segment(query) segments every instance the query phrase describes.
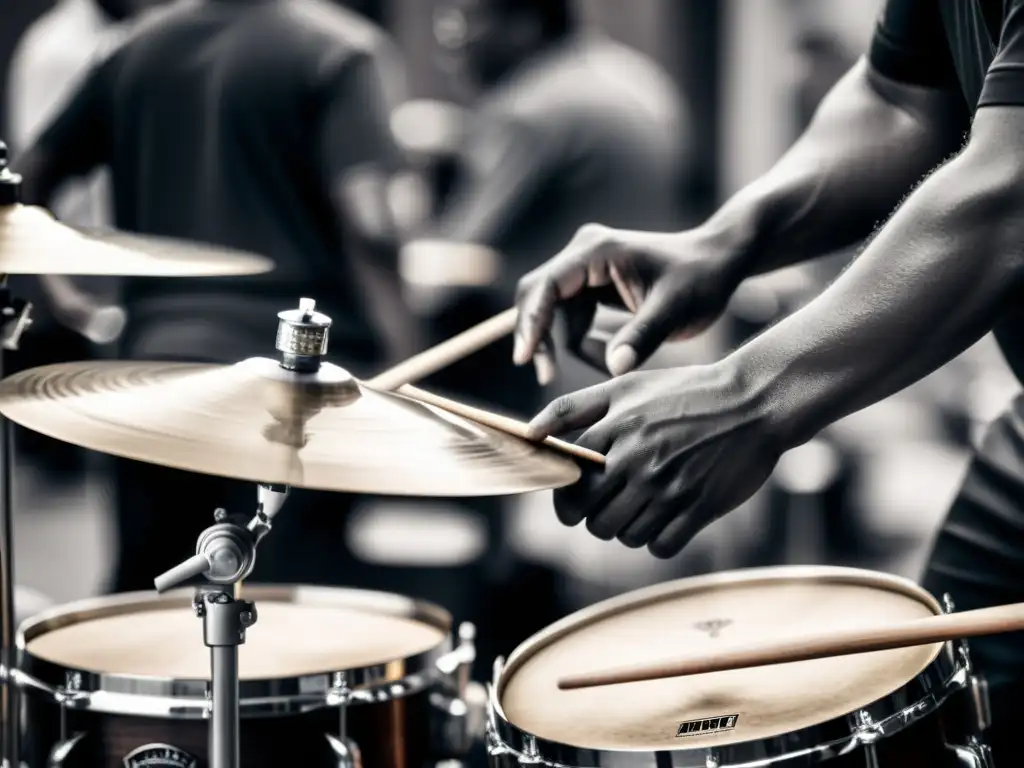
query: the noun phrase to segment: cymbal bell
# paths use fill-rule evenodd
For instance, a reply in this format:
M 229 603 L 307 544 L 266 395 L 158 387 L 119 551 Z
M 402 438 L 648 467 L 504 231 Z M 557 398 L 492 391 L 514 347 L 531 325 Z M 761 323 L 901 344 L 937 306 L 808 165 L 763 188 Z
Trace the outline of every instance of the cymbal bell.
M 111 230 L 80 230 L 60 223 L 44 208 L 19 204 L 0 206 L 0 274 L 17 275 L 104 275 L 127 276 L 233 276 L 265 273 L 273 269 L 274 263 L 265 257 L 240 251 L 165 238 L 144 237 Z
M 575 462 L 549 449 L 398 395 L 374 390 L 327 362 L 310 374 L 287 370 L 271 359 L 252 358 L 230 366 L 179 363 L 91 362 L 51 365 L 23 371 L 0 382 L 0 412 L 14 422 L 45 435 L 97 451 L 189 471 L 251 481 L 325 490 L 413 496 L 484 496 L 522 493 L 572 484 L 581 474 Z

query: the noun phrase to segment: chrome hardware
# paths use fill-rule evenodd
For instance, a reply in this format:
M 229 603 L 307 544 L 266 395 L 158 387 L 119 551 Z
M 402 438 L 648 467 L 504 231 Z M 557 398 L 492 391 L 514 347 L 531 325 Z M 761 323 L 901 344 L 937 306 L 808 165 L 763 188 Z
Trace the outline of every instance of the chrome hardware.
M 339 738 L 330 734 L 325 734 L 325 737 L 333 753 L 337 768 L 362 768 L 362 764 L 361 753 L 357 744 L 350 739 L 344 738 Z
M 315 371 L 319 369 L 321 359 L 327 354 L 329 331 L 332 324 L 331 318 L 315 310 L 315 300 L 304 298 L 299 301 L 299 309 L 280 312 L 276 343 L 276 349 L 282 353 L 282 368 L 298 371 Z
M 79 732 L 72 737 L 61 741 L 52 748 L 47 759 L 47 768 L 62 768 L 70 757 L 74 756 L 72 753 L 74 749 L 87 734 L 84 732 Z
M 947 745 L 947 747 L 954 755 L 957 763 L 963 768 L 994 768 L 990 747 L 981 743 L 976 738 L 971 737 L 966 746 Z
M 992 726 L 992 718 L 988 686 L 987 681 L 984 677 L 975 674 L 970 676 L 968 681 L 969 691 L 979 733 L 987 731 Z
M 451 652 L 438 659 L 436 666 L 442 677 L 442 689 L 430 693 L 429 700 L 437 716 L 432 718 L 435 742 L 438 746 L 438 756 L 445 758 L 460 758 L 466 756 L 476 738 L 482 738 L 484 734 L 487 702 L 486 690 L 481 686 L 472 682 L 470 678 L 473 664 L 476 658 L 475 638 L 477 633 L 472 623 L 462 623 L 458 630 L 459 644 Z
M 33 323 L 32 314 L 33 306 L 30 302 L 14 299 L 9 301 L 9 306 L 5 307 L 2 312 L 3 323 L 2 340 L 2 346 L 4 350 L 17 351 L 23 334 Z
M 862 745 L 871 745 L 884 735 L 883 730 L 867 711 L 861 710 L 853 714 L 855 723 L 854 728 L 856 738 Z

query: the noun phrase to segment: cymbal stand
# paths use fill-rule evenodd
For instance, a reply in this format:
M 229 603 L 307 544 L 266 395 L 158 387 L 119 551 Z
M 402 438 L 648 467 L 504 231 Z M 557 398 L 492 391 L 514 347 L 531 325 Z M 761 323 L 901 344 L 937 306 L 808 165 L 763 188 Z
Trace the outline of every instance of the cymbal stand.
M 15 642 L 16 618 L 14 599 L 13 534 L 13 485 L 12 476 L 13 430 L 9 421 L 0 415 L 0 520 L 0 670 L 3 686 L 0 696 L 0 712 L 3 734 L 2 743 L 4 768 L 20 768 L 20 699 L 18 687 L 12 683 L 11 672 L 17 665 Z M 6 275 L 0 275 L 0 380 L 4 375 L 5 352 L 17 350 L 23 333 L 31 324 L 31 304 L 12 297 Z M 0 140 L 0 207 L 19 204 L 21 177 L 7 169 L 7 147 Z
M 245 527 L 231 520 L 223 510 L 215 511 L 215 524 L 200 534 L 195 555 L 155 579 L 156 591 L 162 592 L 202 574 L 210 581 L 229 588 L 225 590 L 213 589 L 198 595 L 194 603 L 196 614 L 203 619 L 205 644 L 211 649 L 211 717 L 208 768 L 239 768 L 239 708 L 238 647 L 245 642 L 245 630 L 255 624 L 257 616 L 254 603 L 234 599 L 233 586 L 252 572 L 258 542 L 270 531 L 273 518 L 284 504 L 289 490 L 287 486 L 260 484 L 259 489 L 259 506 L 255 517 Z M 331 318 L 316 311 L 313 299 L 301 298 L 297 309 L 280 312 L 275 347 L 281 353 L 280 368 L 295 374 L 313 374 L 319 370 L 327 349 Z
M 203 620 L 204 642 L 211 651 L 211 711 L 208 756 L 208 768 L 240 768 L 240 723 L 238 649 L 245 641 L 245 631 L 256 623 L 257 613 L 254 603 L 233 598 L 233 586 L 251 573 L 255 563 L 257 545 L 271 529 L 273 518 L 283 506 L 289 491 L 287 486 L 258 485 L 258 512 L 247 525 L 240 525 L 220 509 L 215 512 L 215 523 L 199 536 L 195 555 L 155 579 L 156 591 L 163 592 L 200 575 L 222 588 L 203 589 L 197 592 L 193 604 L 196 615 Z

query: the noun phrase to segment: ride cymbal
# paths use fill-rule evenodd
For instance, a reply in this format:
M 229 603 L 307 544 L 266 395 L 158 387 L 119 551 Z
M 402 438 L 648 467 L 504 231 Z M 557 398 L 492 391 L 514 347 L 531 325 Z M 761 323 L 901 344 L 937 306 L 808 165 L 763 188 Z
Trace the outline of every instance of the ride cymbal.
M 46 435 L 97 451 L 189 471 L 251 481 L 325 490 L 416 496 L 477 496 L 515 494 L 567 485 L 577 480 L 581 471 L 573 461 L 550 450 L 404 397 L 368 389 L 339 367 L 325 363 L 309 374 L 287 370 L 271 359 L 254 358 L 229 366 L 178 363 L 92 362 L 51 365 L 24 371 L 0 382 L 0 412 L 14 422 Z
M 17 275 L 104 275 L 127 276 L 224 276 L 258 274 L 270 271 L 274 266 L 272 261 L 264 257 L 240 251 L 169 239 L 144 237 L 111 230 L 99 231 L 81 230 L 61 224 L 46 209 L 19 204 L 0 206 L 0 274 Z

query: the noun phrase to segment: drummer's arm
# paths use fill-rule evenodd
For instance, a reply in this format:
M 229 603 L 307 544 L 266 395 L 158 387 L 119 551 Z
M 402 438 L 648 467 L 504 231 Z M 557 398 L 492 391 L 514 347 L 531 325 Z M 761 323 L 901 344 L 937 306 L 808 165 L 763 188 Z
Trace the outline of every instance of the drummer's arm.
M 74 177 L 85 176 L 109 161 L 109 118 L 106 107 L 107 61 L 94 67 L 82 81 L 66 105 L 53 119 L 32 145 L 15 159 L 12 169 L 22 176 L 21 199 L 24 204 L 48 207 L 62 185 Z M 89 296 L 78 289 L 72 281 L 63 276 L 40 276 L 40 283 L 57 317 L 78 327 L 97 308 Z
M 21 198 L 25 204 L 47 207 L 62 184 L 74 177 L 85 176 L 109 161 L 109 117 L 107 105 L 107 86 L 110 64 L 109 58 L 93 67 L 80 83 L 68 102 L 52 119 L 33 144 L 17 157 L 12 165 L 14 170 L 22 176 Z
M 781 415 L 782 446 L 796 445 L 836 420 L 876 402 L 923 378 L 980 339 L 1008 309 L 1019 306 L 1024 293 L 1024 0 L 1008 0 L 998 53 L 987 73 L 967 145 L 963 151 L 932 174 L 907 199 L 847 271 L 823 295 L 726 358 L 757 392 L 773 413 Z

